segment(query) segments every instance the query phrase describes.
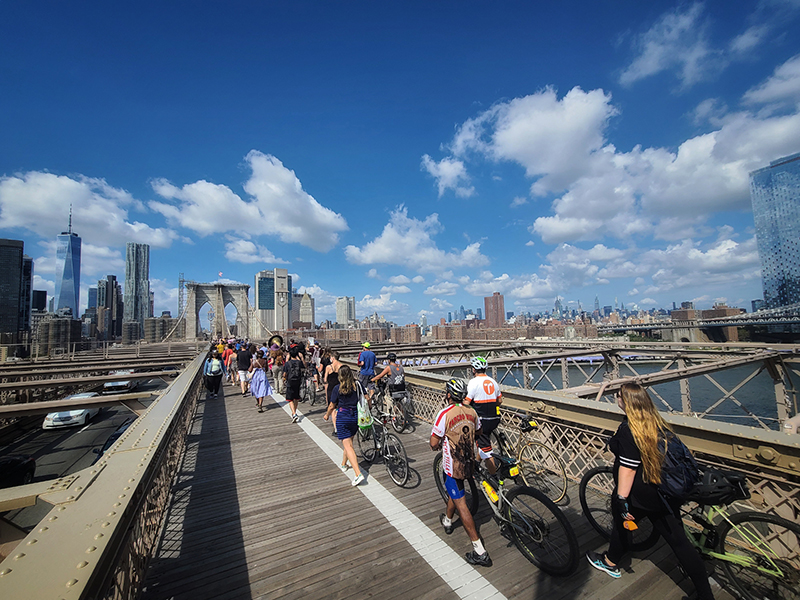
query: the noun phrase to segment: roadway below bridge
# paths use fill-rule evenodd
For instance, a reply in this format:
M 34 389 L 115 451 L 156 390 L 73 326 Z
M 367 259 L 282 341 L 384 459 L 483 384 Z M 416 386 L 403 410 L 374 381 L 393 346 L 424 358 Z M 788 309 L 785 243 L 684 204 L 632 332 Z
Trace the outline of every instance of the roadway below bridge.
M 136 415 L 122 406 L 104 407 L 87 425 L 44 430 L 42 426 L 44 415 L 25 417 L 5 430 L 0 441 L 0 456 L 13 455 L 30 455 L 36 460 L 36 470 L 33 482 L 54 480 L 76 472 L 91 465 L 97 457 L 96 451 L 101 450 L 108 439 L 124 421 Z M 39 502 L 33 506 L 1 513 L 0 517 L 29 532 L 52 508 L 49 504 Z M 163 379 L 156 378 L 141 382 L 137 393 L 150 392 L 151 397 L 138 399 L 141 404 L 148 406 L 167 385 Z M 103 386 L 99 386 L 96 391 L 100 391 Z

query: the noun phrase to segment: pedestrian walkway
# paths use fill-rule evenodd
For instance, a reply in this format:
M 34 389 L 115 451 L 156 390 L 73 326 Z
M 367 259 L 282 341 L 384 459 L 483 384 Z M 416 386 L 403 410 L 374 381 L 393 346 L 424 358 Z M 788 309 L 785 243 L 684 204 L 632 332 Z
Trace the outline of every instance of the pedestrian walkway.
M 369 474 L 365 484 L 351 488 L 352 470 L 344 474 L 338 469 L 342 447 L 323 418 L 324 408 L 300 403 L 301 422 L 293 425 L 282 397 L 265 401 L 265 411 L 258 414 L 253 397 L 242 397 L 233 386 L 223 384 L 220 397 L 199 402 L 162 538 L 148 573 L 143 599 L 150 600 L 216 598 L 362 598 L 372 596 L 397 599 L 472 598 L 587 598 L 600 599 L 654 597 L 665 600 L 680 600 L 692 586 L 684 581 L 668 548 L 661 544 L 647 554 L 635 556 L 621 578 L 615 580 L 591 568 L 582 557 L 577 572 L 568 578 L 553 578 L 539 571 L 525 559 L 490 520 L 488 510 L 480 510 L 476 520 L 495 565 L 491 568 L 470 567 L 462 557 L 471 547 L 462 527 L 447 537 L 437 520 L 444 507 L 432 478 L 428 423 L 401 435 L 410 459 L 411 477 L 403 489 L 394 485 L 381 464 L 361 466 Z M 580 515 L 576 490 L 569 490 L 574 501 L 563 509 L 573 523 L 582 552 L 605 546 Z M 731 598 L 716 589 L 718 599 Z

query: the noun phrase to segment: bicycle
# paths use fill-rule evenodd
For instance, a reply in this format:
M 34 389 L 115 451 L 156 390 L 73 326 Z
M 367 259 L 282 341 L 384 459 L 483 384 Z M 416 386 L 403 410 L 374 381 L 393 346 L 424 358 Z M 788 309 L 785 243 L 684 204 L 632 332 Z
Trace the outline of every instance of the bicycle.
M 301 384 L 301 402 L 305 402 L 310 400 L 310 406 L 314 405 L 318 397 L 316 382 L 314 376 L 314 369 L 312 365 L 309 365 L 304 372 Z
M 395 484 L 402 487 L 407 482 L 409 475 L 408 459 L 404 446 L 398 437 L 387 431 L 387 424 L 390 414 L 372 409 L 375 414 L 370 428 L 359 428 L 356 434 L 356 439 L 360 454 L 366 462 L 372 463 L 381 457 L 389 475 Z
M 515 460 L 501 455 L 496 476 L 491 476 L 482 464 L 477 463 L 472 477 L 464 480 L 467 505 L 473 516 L 477 511 L 479 503 L 478 488 L 482 491 L 497 523 L 506 537 L 510 537 L 523 556 L 542 571 L 555 576 L 564 576 L 573 572 L 577 565 L 579 553 L 577 540 L 574 532 L 563 512 L 544 493 L 533 487 L 518 484 L 506 489 L 506 481 L 520 479 L 520 472 Z M 433 467 L 434 477 L 438 490 L 446 503 L 449 497 L 445 487 L 442 451 L 434 457 Z
M 406 390 L 395 392 L 389 392 L 388 387 L 385 381 L 382 379 L 376 382 L 377 389 L 373 399 L 375 406 L 382 412 L 388 409 L 392 426 L 397 433 L 402 433 L 409 424 L 409 416 L 408 407 L 411 401 L 409 392 Z M 389 402 L 385 402 L 388 397 Z
M 538 423 L 527 415 L 520 413 L 511 413 L 520 418 L 518 427 L 519 431 L 516 445 L 512 447 L 506 434 L 498 428 L 493 431 L 491 436 L 493 448 L 497 448 L 503 456 L 514 458 L 518 463 L 524 485 L 535 487 L 541 491 L 556 503 L 565 498 L 567 491 L 567 477 L 564 465 L 555 452 L 543 443 L 529 438 L 527 434 L 538 429 Z
M 778 516 L 754 511 L 730 512 L 726 507 L 738 500 L 751 498 L 744 477 L 733 473 L 720 473 L 728 482 L 727 493 L 704 497 L 694 493 L 687 502 L 695 505 L 682 512 L 684 526 L 689 540 L 703 557 L 718 561 L 735 588 L 745 600 L 781 599 L 798 599 L 800 583 L 800 525 Z M 602 466 L 588 471 L 580 483 L 580 497 L 584 513 L 593 528 L 605 538 L 609 539 L 613 522 L 611 515 L 611 493 L 613 489 L 612 467 Z M 633 532 L 635 538 L 630 550 L 643 550 L 652 547 L 658 541 L 659 533 L 644 519 L 636 522 L 639 528 Z M 607 500 L 599 500 L 599 493 L 607 491 Z

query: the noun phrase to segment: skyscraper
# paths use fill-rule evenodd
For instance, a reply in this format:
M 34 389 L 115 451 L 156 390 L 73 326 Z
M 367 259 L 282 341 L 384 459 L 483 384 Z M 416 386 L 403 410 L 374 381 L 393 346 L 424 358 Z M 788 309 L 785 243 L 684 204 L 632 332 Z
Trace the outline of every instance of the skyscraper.
M 494 292 L 492 296 L 484 298 L 484 305 L 486 316 L 486 326 L 489 328 L 499 328 L 503 326 L 505 322 L 504 296 L 498 292 Z
M 336 301 L 336 321 L 338 324 L 347 325 L 356 320 L 355 305 L 355 297 L 338 297 Z
M 23 241 L 7 239 L 0 239 L 0 300 L 0 333 L 16 335 L 20 329 L 20 312 L 22 303 L 23 250 L 24 246 Z
M 299 315 L 299 321 L 305 323 L 311 323 L 312 327 L 315 325 L 315 300 L 305 291 L 300 302 Z
M 20 331 L 30 331 L 30 320 L 32 304 L 32 296 L 33 274 L 34 264 L 33 259 L 29 256 L 23 254 L 23 260 L 22 275 L 20 297 Z
M 754 222 L 761 265 L 765 308 L 775 308 L 800 302 L 800 153 L 772 161 L 769 166 L 749 173 Z
M 139 340 L 144 336 L 144 320 L 150 316 L 149 260 L 149 245 L 128 242 L 126 246 L 126 261 L 124 303 L 124 322 L 139 322 Z
M 79 319 L 80 276 L 81 256 L 81 238 L 72 231 L 72 213 L 70 208 L 69 226 L 68 231 L 64 232 L 57 236 L 55 299 L 55 310 L 66 308 L 71 309 L 73 319 Z
M 277 268 L 270 270 L 259 271 L 255 276 L 255 315 L 257 319 L 253 325 L 254 329 L 253 334 L 257 337 L 265 334 L 267 332 L 257 330 L 262 328 L 258 322 L 271 331 L 279 331 L 291 328 L 290 316 L 293 304 L 292 291 L 292 278 L 288 273 L 287 269 Z
M 115 275 L 108 275 L 106 279 L 98 281 L 97 294 L 98 332 L 100 339 L 105 339 L 109 340 L 121 337 L 124 308 L 122 291 L 121 287 L 118 283 Z

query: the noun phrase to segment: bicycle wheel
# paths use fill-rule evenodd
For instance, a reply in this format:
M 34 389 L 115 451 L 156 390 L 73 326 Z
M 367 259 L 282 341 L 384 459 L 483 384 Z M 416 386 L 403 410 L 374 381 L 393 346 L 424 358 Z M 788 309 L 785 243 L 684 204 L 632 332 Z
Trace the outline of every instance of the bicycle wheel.
M 505 516 L 510 524 L 509 529 L 516 546 L 526 558 L 544 572 L 556 576 L 568 575 L 576 569 L 579 553 L 577 539 L 567 519 L 559 508 L 546 496 L 534 487 L 519 486 L 514 488 L 506 494 Z
M 385 466 L 389 475 L 396 485 L 403 486 L 407 481 L 409 476 L 409 472 L 407 456 L 404 446 L 398 437 L 391 433 L 387 433 L 384 441 L 383 450 L 383 458 Z
M 564 465 L 552 449 L 539 442 L 531 441 L 521 448 L 518 459 L 521 473 L 525 485 L 535 487 L 541 491 L 554 502 L 559 502 L 566 496 L 567 488 L 567 479 Z
M 363 429 L 359 427 L 356 436 L 359 452 L 364 460 L 370 463 L 374 462 L 377 454 L 377 445 L 375 442 L 375 437 L 373 428 Z
M 778 600 L 799 598 L 800 592 L 800 525 L 774 515 L 755 512 L 743 512 L 728 516 L 730 521 L 723 521 L 717 530 L 719 536 L 718 551 L 730 557 L 720 559 L 725 571 L 744 598 L 753 600 L 772 599 Z
M 393 399 L 391 401 L 392 410 L 391 408 L 391 419 L 393 427 L 397 433 L 402 433 L 406 426 L 408 421 L 406 411 L 404 406 L 402 400 L 397 401 Z
M 610 539 L 613 520 L 611 509 L 612 495 L 615 486 L 613 478 L 613 469 L 609 466 L 600 466 L 589 470 L 582 478 L 579 489 L 580 502 L 584 515 L 595 530 L 606 540 Z M 629 533 L 629 550 L 634 551 L 641 551 L 651 548 L 657 542 L 659 535 L 648 519 L 640 519 L 637 523 L 638 529 Z
M 443 468 L 443 455 L 441 451 L 434 457 L 433 468 L 434 479 L 440 494 L 446 504 L 449 499 L 449 495 L 445 487 L 445 474 Z M 464 481 L 465 487 L 465 499 L 468 507 L 471 514 L 476 514 L 478 506 L 478 493 L 474 478 L 470 478 Z
M 308 380 L 306 387 L 307 387 L 307 393 L 310 399 L 310 405 L 313 406 L 316 402 L 318 398 L 317 388 L 316 383 L 313 378 Z

